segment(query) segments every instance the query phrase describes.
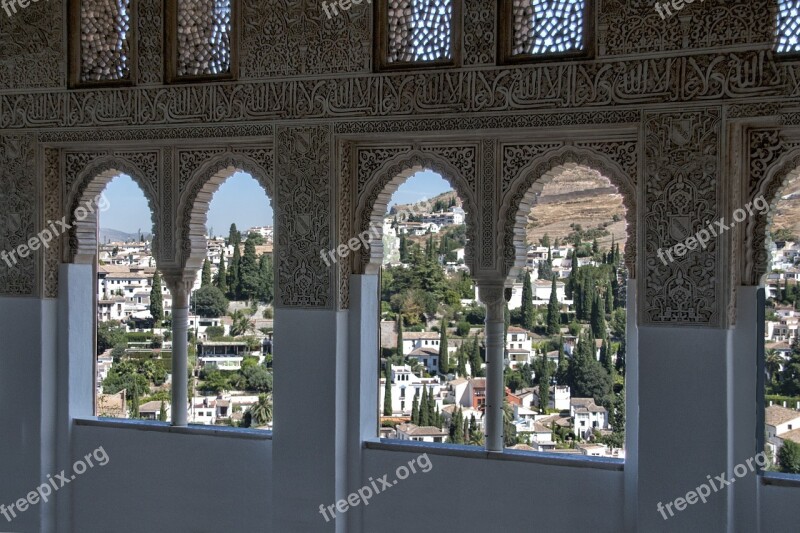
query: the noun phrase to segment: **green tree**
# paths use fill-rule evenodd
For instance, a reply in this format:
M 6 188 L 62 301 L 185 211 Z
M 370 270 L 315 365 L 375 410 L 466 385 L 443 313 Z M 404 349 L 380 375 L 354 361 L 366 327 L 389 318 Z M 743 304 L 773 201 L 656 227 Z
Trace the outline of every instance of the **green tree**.
M 478 377 L 483 376 L 484 372 L 482 366 L 483 361 L 480 352 L 480 346 L 477 335 L 473 337 L 473 339 L 470 350 L 470 362 L 472 377 Z
M 591 334 L 587 332 L 581 335 L 573 359 L 570 363 L 569 383 L 573 397 L 591 397 L 600 405 L 608 406 L 610 402 L 609 396 L 612 389 L 612 379 L 595 357 L 595 343 Z
M 442 374 L 446 374 L 451 371 L 449 357 L 447 330 L 447 317 L 446 315 L 441 319 L 440 334 L 439 357 L 439 372 Z
M 777 459 L 781 472 L 793 474 L 800 474 L 800 445 L 788 439 L 784 439 L 782 445 L 777 454 Z
M 430 426 L 433 422 L 430 418 L 430 414 L 431 410 L 429 405 L 429 401 L 427 387 L 423 385 L 422 390 L 422 397 L 420 403 L 419 426 Z
M 393 414 L 392 403 L 391 371 L 391 364 L 387 362 L 386 367 L 385 377 L 384 400 L 383 412 L 384 416 L 390 416 Z
M 450 423 L 449 432 L 451 444 L 464 444 L 464 434 L 463 430 L 464 424 L 464 419 L 461 407 L 458 407 L 454 412 Z
M 521 312 L 521 324 L 523 328 L 532 331 L 535 325 L 535 313 L 533 303 L 533 294 L 531 280 L 528 272 L 524 270 L 523 275 L 522 299 Z
M 578 278 L 579 272 L 578 259 L 577 254 L 577 250 L 573 249 L 571 256 L 571 271 L 565 286 L 565 296 L 569 299 L 573 299 L 575 286 Z
M 238 242 L 234 247 L 233 258 L 232 256 L 231 264 L 228 270 L 228 277 L 227 281 L 228 285 L 228 297 L 234 300 L 240 299 L 241 283 L 240 274 L 241 258 L 241 254 Z
M 160 273 L 156 270 L 154 274 L 150 294 L 150 313 L 154 321 L 154 325 L 158 325 L 164 318 L 162 283 Z
M 217 287 L 211 286 L 206 286 L 194 292 L 194 306 L 198 315 L 202 317 L 210 318 L 214 318 L 226 315 L 229 303 L 224 294 Z
M 201 280 L 201 287 L 207 286 L 211 284 L 211 265 L 210 261 L 206 258 L 203 264 Z
M 232 245 L 236 248 L 241 241 L 241 233 L 238 231 L 235 223 L 232 223 L 229 230 L 229 235 L 227 241 L 228 245 Z
M 249 239 L 244 243 L 244 254 L 241 258 L 239 273 L 239 287 L 237 292 L 240 298 L 245 299 L 256 299 L 262 286 L 260 275 L 258 258 L 253 240 Z
M 609 375 L 612 375 L 614 367 L 613 362 L 613 356 L 611 352 L 611 348 L 606 338 L 603 338 L 600 353 L 600 362 Z
M 273 417 L 273 409 L 272 396 L 267 394 L 259 394 L 257 402 L 249 409 L 251 424 L 256 427 L 264 426 L 271 422 Z
M 231 336 L 236 337 L 245 335 L 249 332 L 254 331 L 254 326 L 250 320 L 250 316 L 245 311 L 240 309 L 241 310 L 235 310 L 230 316 L 232 320 L 232 324 L 230 330 Z
M 274 298 L 274 270 L 272 256 L 270 253 L 264 253 L 260 256 L 258 269 L 259 273 L 258 278 L 259 289 L 257 291 L 257 297 L 263 302 L 269 304 L 273 302 Z
M 158 420 L 162 422 L 166 422 L 167 420 L 167 413 L 165 405 L 165 403 L 162 399 L 159 411 Z
M 401 263 L 408 263 L 408 247 L 407 238 L 405 234 L 401 234 L 399 244 L 399 259 Z
M 550 382 L 551 376 L 549 366 L 546 355 L 546 352 L 542 356 L 542 372 L 539 379 L 539 407 L 541 413 L 546 413 L 548 408 L 550 393 Z
M 266 241 L 263 236 L 259 233 L 255 232 L 249 232 L 247 236 L 247 241 L 251 241 L 256 246 L 264 245 Z
M 97 356 L 109 349 L 121 346 L 123 349 L 127 347 L 126 330 L 125 326 L 122 326 L 120 322 L 116 321 L 99 322 L 97 329 Z
M 560 307 L 557 296 L 557 286 L 556 277 L 554 274 L 552 278 L 551 293 L 547 310 L 547 332 L 551 335 L 558 333 L 560 329 L 561 320 L 560 313 Z
M 397 313 L 397 322 L 396 326 L 397 332 L 397 343 L 396 347 L 397 355 L 401 357 L 405 356 L 404 355 L 403 348 L 404 341 L 403 340 L 403 320 L 402 313 Z
M 592 304 L 591 314 L 591 318 L 590 322 L 593 336 L 598 339 L 602 339 L 606 337 L 607 333 L 606 329 L 605 310 L 605 306 L 598 293 L 595 293 L 595 297 Z
M 131 401 L 130 418 L 136 419 L 140 418 L 140 404 L 139 406 L 140 394 L 138 384 L 134 381 L 132 390 L 130 391 L 131 397 Z
M 784 363 L 784 368 L 780 375 L 780 393 L 787 396 L 800 396 L 800 338 L 795 336 L 791 344 L 791 351 L 789 355 L 789 360 Z
M 411 421 L 412 424 L 419 425 L 420 418 L 420 414 L 418 396 L 417 392 L 415 391 L 414 397 L 412 402 Z
M 215 285 L 224 295 L 227 293 L 228 289 L 227 279 L 228 275 L 226 269 L 224 257 L 223 253 L 220 258 L 220 262 Z

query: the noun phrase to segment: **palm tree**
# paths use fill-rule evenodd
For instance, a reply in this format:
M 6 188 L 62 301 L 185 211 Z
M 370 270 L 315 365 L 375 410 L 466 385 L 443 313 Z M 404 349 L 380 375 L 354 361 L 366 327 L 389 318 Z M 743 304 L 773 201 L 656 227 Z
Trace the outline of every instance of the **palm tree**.
M 768 349 L 765 353 L 765 367 L 769 382 L 774 383 L 776 377 L 782 366 L 783 359 L 775 349 Z
M 272 396 L 268 394 L 260 394 L 257 401 L 250 409 L 251 419 L 252 425 L 256 427 L 263 426 L 272 421 L 273 411 Z
M 254 326 L 250 321 L 249 315 L 242 310 L 237 310 L 230 314 L 233 322 L 230 330 L 231 336 L 235 337 L 247 334 L 254 331 Z

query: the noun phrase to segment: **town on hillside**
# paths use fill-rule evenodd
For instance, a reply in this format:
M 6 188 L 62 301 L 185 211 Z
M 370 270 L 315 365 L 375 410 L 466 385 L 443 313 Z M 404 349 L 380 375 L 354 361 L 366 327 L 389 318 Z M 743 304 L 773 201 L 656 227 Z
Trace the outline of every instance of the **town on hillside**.
M 507 447 L 522 450 L 624 458 L 625 287 L 627 278 L 620 243 L 624 243 L 625 235 L 614 235 L 609 227 L 618 221 L 607 213 L 608 220 L 586 229 L 575 222 L 557 239 L 544 234 L 528 248 L 526 268 L 513 285 L 506 313 L 504 433 Z M 453 195 L 440 200 L 437 211 L 454 215 L 406 217 L 397 208 L 384 219 L 384 264 L 381 282 L 381 372 L 378 410 L 381 418 L 381 438 L 483 446 L 486 391 L 484 322 L 485 312 L 477 297 L 476 287 L 463 261 L 467 232 L 459 200 Z M 586 196 L 569 200 L 586 203 Z M 402 206 L 414 213 L 413 206 Z

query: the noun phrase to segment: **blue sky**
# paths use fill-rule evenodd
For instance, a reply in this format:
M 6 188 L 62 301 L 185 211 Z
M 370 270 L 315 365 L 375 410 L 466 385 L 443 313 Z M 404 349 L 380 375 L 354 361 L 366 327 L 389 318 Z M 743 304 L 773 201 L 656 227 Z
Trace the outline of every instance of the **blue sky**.
M 273 212 L 266 194 L 256 180 L 244 173 L 236 173 L 223 183 L 214 195 L 210 204 L 207 227 L 211 227 L 216 235 L 227 235 L 231 223 L 235 223 L 240 231 L 256 226 L 267 226 L 273 224 Z M 136 234 L 140 229 L 146 234 L 152 226 L 148 204 L 142 192 L 129 176 L 122 175 L 113 179 L 105 189 L 105 194 L 110 206 L 107 212 L 101 213 L 100 227 Z M 408 179 L 393 196 L 389 208 L 396 203 L 404 204 L 431 198 L 452 188 L 440 175 L 430 171 L 421 171 Z

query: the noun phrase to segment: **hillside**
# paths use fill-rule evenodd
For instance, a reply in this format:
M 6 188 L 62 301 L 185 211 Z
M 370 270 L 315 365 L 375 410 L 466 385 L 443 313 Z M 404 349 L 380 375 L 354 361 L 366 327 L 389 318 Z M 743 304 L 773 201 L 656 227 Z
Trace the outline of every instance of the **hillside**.
M 129 233 L 109 228 L 99 228 L 99 243 L 103 244 L 107 242 L 126 242 L 130 240 L 137 241 L 139 240 L 139 233 Z M 142 233 L 145 239 L 149 238 L 149 233 Z
M 584 168 L 568 169 L 545 186 L 539 200 L 530 213 L 527 233 L 528 243 L 538 243 L 540 238 L 546 234 L 553 240 L 557 238 L 562 240 L 572 232 L 571 224 L 580 224 L 584 230 L 593 229 L 607 222 L 609 235 L 598 239 L 601 248 L 606 248 L 611 244 L 612 234 L 623 250 L 627 238 L 624 206 L 620 195 L 607 179 L 598 172 Z

